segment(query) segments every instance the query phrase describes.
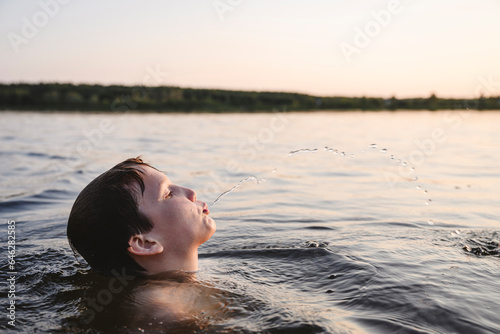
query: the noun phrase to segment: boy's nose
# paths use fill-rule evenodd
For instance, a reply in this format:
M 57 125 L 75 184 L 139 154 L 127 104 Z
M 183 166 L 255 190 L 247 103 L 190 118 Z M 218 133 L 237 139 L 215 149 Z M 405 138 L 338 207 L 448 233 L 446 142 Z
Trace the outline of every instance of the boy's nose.
M 194 190 L 187 188 L 185 188 L 187 193 L 187 197 L 190 201 L 195 202 L 197 198 L 196 192 Z

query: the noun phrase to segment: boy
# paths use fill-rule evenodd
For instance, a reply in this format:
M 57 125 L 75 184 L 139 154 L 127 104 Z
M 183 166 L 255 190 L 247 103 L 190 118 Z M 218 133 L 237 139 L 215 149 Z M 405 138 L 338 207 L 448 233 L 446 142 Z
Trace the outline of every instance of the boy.
M 173 184 L 165 174 L 138 158 L 131 158 L 120 163 L 96 178 L 81 191 L 72 208 L 68 221 L 67 234 L 70 245 L 84 258 L 94 270 L 106 275 L 125 272 L 141 276 L 148 276 L 174 270 L 193 271 L 198 270 L 198 247 L 212 236 L 216 228 L 215 223 L 211 217 L 206 203 L 197 200 L 196 194 L 193 190 Z

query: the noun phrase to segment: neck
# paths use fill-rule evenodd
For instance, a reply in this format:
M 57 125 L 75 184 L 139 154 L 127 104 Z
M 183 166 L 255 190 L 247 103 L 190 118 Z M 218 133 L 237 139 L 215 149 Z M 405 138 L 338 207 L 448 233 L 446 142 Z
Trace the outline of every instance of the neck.
M 173 252 L 165 251 L 158 255 L 142 257 L 135 258 L 136 262 L 146 270 L 148 275 L 153 275 L 169 271 L 194 271 L 198 270 L 198 249 L 196 248 L 186 253 L 180 254 L 176 254 Z

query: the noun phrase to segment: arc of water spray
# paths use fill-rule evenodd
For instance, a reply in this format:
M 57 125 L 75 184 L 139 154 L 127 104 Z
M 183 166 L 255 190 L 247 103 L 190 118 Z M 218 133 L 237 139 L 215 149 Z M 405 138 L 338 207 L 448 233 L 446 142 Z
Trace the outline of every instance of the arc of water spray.
M 319 150 L 316 148 L 304 148 L 306 149 L 301 149 L 290 151 L 287 155 L 291 156 L 295 155 L 299 153 L 315 153 Z M 407 162 L 400 159 L 396 159 L 395 155 L 390 155 L 390 159 L 393 161 L 397 161 L 398 164 L 407 168 L 412 172 L 415 172 L 415 167 L 408 166 Z M 332 148 L 328 146 L 324 146 L 324 151 L 329 152 L 336 154 L 340 154 L 342 156 L 346 156 L 346 152 L 339 152 L 339 150 Z M 373 149 L 377 149 L 378 145 L 375 143 L 369 145 L 369 148 Z M 388 148 L 381 148 L 380 151 L 381 153 L 386 154 L 388 153 Z M 419 180 L 419 176 L 414 176 L 409 180 L 414 181 Z M 433 200 L 429 198 L 424 204 L 429 205 Z M 429 224 L 434 224 L 433 220 L 428 220 Z M 422 190 L 420 184 L 416 189 Z M 354 158 L 354 154 L 350 154 L 351 158 Z M 423 190 L 424 193 L 427 194 L 427 190 Z
M 299 153 L 315 153 L 319 150 L 316 148 L 312 149 L 306 148 L 304 149 L 300 149 L 291 151 L 287 154 L 290 156 L 292 156 Z
M 230 193 L 236 189 L 242 184 L 248 181 L 253 180 L 260 183 L 266 180 L 264 179 L 259 179 L 252 175 L 238 182 L 236 185 L 220 194 L 208 207 L 212 207 L 214 205 L 224 196 Z M 314 153 L 318 152 L 318 148 L 305 148 L 294 150 L 289 152 L 288 155 L 291 156 L 295 155 L 299 153 Z M 326 146 L 325 146 L 323 151 L 330 152 L 335 154 L 339 154 L 339 150 Z M 396 161 L 403 166 L 407 166 L 406 162 L 399 159 Z M 380 152 L 385 154 L 389 151 L 385 148 L 381 148 Z M 372 149 L 376 149 L 378 144 L 371 144 L 369 147 Z M 417 181 L 419 178 L 416 176 L 411 179 L 413 181 Z M 426 200 L 426 205 L 430 205 L 431 199 Z M 346 156 L 346 152 L 340 152 L 340 156 Z M 413 166 L 408 169 L 413 172 L 416 170 Z M 390 156 L 390 160 L 395 160 L 394 154 Z M 434 224 L 433 220 L 429 220 L 429 224 Z M 278 170 L 275 168 L 272 172 L 273 174 Z M 417 186 L 417 189 L 421 189 L 421 186 Z M 351 157 L 354 157 L 354 154 L 351 154 Z M 424 193 L 427 193 L 427 190 L 424 190 Z
M 242 184 L 248 181 L 253 180 L 257 182 L 258 183 L 260 183 L 264 181 L 264 179 L 259 179 L 256 177 L 252 175 L 238 182 L 236 185 L 220 194 L 208 207 L 211 207 L 216 203 L 224 196 L 230 193 L 236 189 Z

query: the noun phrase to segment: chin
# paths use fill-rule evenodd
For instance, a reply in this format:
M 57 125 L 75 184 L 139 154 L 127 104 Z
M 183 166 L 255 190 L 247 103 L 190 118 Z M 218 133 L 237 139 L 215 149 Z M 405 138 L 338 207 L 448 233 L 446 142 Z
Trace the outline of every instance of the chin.
M 212 218 L 211 222 L 212 222 L 211 226 L 212 232 L 210 236 L 214 234 L 216 230 L 216 224 L 214 220 Z
M 216 229 L 216 225 L 215 221 L 211 218 L 209 216 L 210 220 L 209 225 L 211 231 L 209 237 L 209 238 L 215 233 Z

